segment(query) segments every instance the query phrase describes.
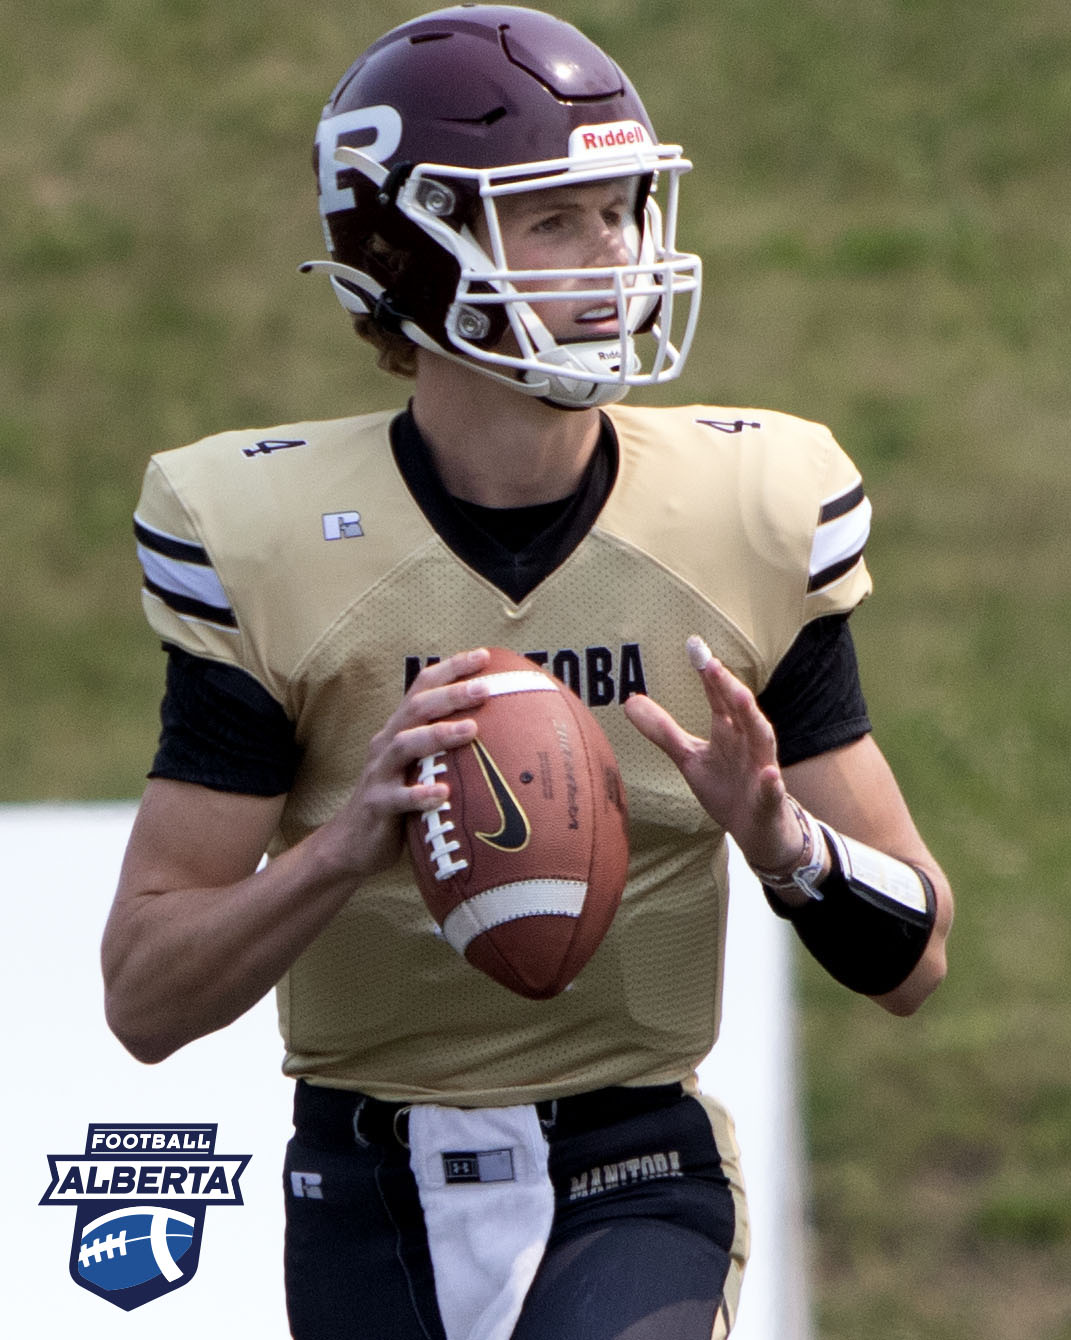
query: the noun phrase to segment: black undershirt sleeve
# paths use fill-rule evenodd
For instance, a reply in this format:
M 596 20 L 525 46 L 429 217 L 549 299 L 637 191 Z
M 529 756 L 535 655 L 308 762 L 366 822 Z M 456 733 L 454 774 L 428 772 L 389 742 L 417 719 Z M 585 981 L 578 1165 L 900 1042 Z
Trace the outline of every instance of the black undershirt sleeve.
M 282 795 L 291 789 L 300 758 L 293 725 L 280 704 L 250 675 L 237 667 L 197 657 L 167 643 L 168 658 L 165 693 L 160 711 L 162 728 L 158 748 L 149 776 L 191 782 L 221 791 L 266 796 Z
M 773 726 L 778 739 L 778 760 L 783 768 L 848 743 L 870 732 L 871 725 L 860 681 L 856 654 L 847 615 L 828 615 L 806 624 L 775 670 L 764 690 L 757 697 L 758 704 Z

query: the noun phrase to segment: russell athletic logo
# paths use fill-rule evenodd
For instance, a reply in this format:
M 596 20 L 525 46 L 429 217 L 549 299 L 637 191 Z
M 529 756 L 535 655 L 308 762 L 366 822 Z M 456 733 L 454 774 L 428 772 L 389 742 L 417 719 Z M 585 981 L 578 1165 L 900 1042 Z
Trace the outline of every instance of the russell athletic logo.
M 48 1155 L 52 1178 L 40 1205 L 74 1205 L 76 1213 L 69 1269 L 75 1283 L 128 1312 L 188 1283 L 197 1269 L 206 1207 L 241 1205 L 240 1177 L 251 1156 L 215 1153 L 216 1125 L 89 1124 L 84 1155 Z

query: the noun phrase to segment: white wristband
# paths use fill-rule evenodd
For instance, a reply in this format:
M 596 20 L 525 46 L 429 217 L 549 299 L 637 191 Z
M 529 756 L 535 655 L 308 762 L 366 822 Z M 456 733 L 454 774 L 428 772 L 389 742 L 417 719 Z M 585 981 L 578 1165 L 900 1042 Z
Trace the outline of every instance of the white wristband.
M 815 817 L 798 804 L 792 797 L 788 795 L 787 799 L 800 825 L 803 842 L 803 848 L 796 865 L 788 870 L 772 871 L 752 864 L 751 868 L 765 886 L 775 892 L 798 889 L 811 899 L 821 902 L 823 895 L 817 882 L 829 868 L 831 859 L 825 832 Z

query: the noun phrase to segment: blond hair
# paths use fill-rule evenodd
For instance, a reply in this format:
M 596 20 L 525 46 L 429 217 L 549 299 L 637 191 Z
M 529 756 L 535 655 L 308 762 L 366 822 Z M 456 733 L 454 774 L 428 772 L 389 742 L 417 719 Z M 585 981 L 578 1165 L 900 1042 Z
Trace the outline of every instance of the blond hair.
M 413 378 L 416 373 L 417 346 L 400 332 L 386 330 L 368 314 L 358 314 L 352 318 L 355 331 L 360 338 L 373 346 L 377 352 L 377 366 L 387 373 L 406 378 Z

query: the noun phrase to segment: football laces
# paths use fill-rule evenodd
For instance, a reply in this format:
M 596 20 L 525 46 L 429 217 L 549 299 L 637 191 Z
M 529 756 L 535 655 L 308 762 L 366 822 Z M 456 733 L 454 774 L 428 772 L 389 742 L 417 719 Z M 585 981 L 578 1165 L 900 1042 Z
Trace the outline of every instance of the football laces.
M 453 854 L 459 850 L 461 844 L 450 836 L 455 830 L 455 825 L 448 816 L 451 808 L 449 800 L 434 809 L 424 812 L 422 819 L 424 830 L 423 840 L 428 848 L 430 860 L 435 869 L 435 878 L 439 881 L 444 881 L 468 868 L 468 862 L 463 858 L 455 858 Z M 424 756 L 420 761 L 418 779 L 421 784 L 432 783 L 447 770 L 444 752 Z

